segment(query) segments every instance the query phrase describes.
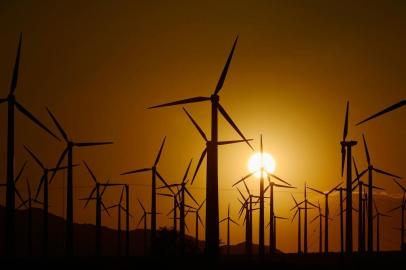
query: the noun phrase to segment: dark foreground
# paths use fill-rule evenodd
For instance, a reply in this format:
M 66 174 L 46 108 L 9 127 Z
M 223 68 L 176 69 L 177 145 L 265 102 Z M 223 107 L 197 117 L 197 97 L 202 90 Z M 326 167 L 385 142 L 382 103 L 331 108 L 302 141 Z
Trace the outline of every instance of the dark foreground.
M 386 270 L 393 269 L 404 269 L 406 262 L 406 254 L 397 252 L 385 252 L 380 254 L 366 255 L 341 256 L 340 254 L 331 254 L 327 255 L 311 254 L 306 255 L 286 254 L 266 258 L 262 260 L 256 257 L 250 257 L 234 255 L 230 256 L 222 256 L 215 260 L 203 256 L 149 257 L 102 257 L 98 258 L 94 257 L 56 258 L 18 258 L 12 259 L 0 258 L 0 269 L 19 269 L 23 268 L 40 269 L 149 269 L 237 269 L 257 269 L 259 268 L 280 269 L 382 269 Z

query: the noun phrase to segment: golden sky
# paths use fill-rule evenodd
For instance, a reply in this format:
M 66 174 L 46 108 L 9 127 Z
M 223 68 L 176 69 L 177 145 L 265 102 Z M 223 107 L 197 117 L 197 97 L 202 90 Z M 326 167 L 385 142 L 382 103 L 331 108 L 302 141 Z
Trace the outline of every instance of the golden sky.
M 131 182 L 133 220 L 132 229 L 141 214 L 135 198 L 141 199 L 149 208 L 150 192 L 150 175 L 118 176 L 123 171 L 151 166 L 164 136 L 168 138 L 158 168 L 167 181 L 173 183 L 180 180 L 190 158 L 194 158 L 193 170 L 205 144 L 180 107 L 146 110 L 149 106 L 188 97 L 209 95 L 213 92 L 235 36 L 240 37 L 226 81 L 220 95 L 221 103 L 247 137 L 257 139 L 252 144 L 258 149 L 259 134 L 263 133 L 265 150 L 273 155 L 277 163 L 275 174 L 300 187 L 294 194 L 301 200 L 304 180 L 317 189 L 328 190 L 340 182 L 340 149 L 346 101 L 350 100 L 350 138 L 360 141 L 354 152 L 360 170 L 367 166 L 362 145 L 362 133 L 366 136 L 373 164 L 383 169 L 405 177 L 405 109 L 401 109 L 357 127 L 355 123 L 382 108 L 405 98 L 406 88 L 406 4 L 402 1 L 288 1 L 124 1 L 1 1 L 0 9 L 0 96 L 5 96 L 8 92 L 19 32 L 24 32 L 20 75 L 16 96 L 22 104 L 56 131 L 45 111 L 45 105 L 51 109 L 74 140 L 113 140 L 115 145 L 74 151 L 75 162 L 87 161 L 101 181 L 111 178 L 114 182 Z M 18 114 L 16 118 L 16 167 L 29 160 L 26 176 L 37 186 L 40 172 L 21 146 L 25 143 L 48 164 L 53 165 L 64 147 Z M 220 147 L 219 157 L 220 218 L 224 217 L 229 202 L 235 220 L 239 208 L 236 199 L 239 193 L 230 186 L 247 172 L 247 162 L 252 152 L 245 144 Z M 386 188 L 385 195 L 376 197 L 382 212 L 398 204 L 400 193 L 389 177 L 376 177 L 376 184 Z M 285 251 L 296 250 L 296 222 L 282 221 L 278 223 L 278 247 Z M 51 186 L 51 212 L 63 216 L 63 177 L 59 176 Z M 185 106 L 209 135 L 210 105 L 202 103 Z M 397 213 L 395 218 L 382 221 L 383 227 L 382 248 L 398 248 L 398 234 L 390 229 L 398 220 Z M 92 182 L 83 166 L 75 170 L 76 199 L 88 195 Z M 289 209 L 293 204 L 287 191 L 277 191 L 276 196 L 276 214 L 290 217 Z M 83 210 L 83 204 L 75 199 L 75 221 L 94 223 L 94 205 Z M 204 195 L 205 165 L 191 189 L 200 202 Z M 5 127 L 0 130 L 0 177 L 5 178 Z M 238 134 L 221 118 L 219 134 L 221 139 L 238 139 Z M 242 242 L 244 236 L 243 227 L 232 227 L 232 243 Z M 337 249 L 337 218 L 331 224 L 331 247 Z M 309 228 L 310 250 L 318 249 L 314 224 Z M 106 191 L 105 203 L 111 204 L 118 200 L 119 190 Z M 173 202 L 165 198 L 158 201 L 158 210 L 167 213 Z M 0 107 L 0 126 L 6 127 L 6 107 L 3 103 Z M 158 218 L 158 226 L 171 226 L 171 221 L 164 216 Z M 337 196 L 331 198 L 331 215 L 337 214 Z M 107 226 L 116 226 L 114 215 L 103 220 Z M 253 190 L 259 190 L 259 182 L 253 178 L 249 183 Z M 312 201 L 323 200 L 316 194 L 308 192 Z M 224 240 L 226 227 L 221 225 L 221 235 Z M 254 242 L 258 234 L 254 231 Z

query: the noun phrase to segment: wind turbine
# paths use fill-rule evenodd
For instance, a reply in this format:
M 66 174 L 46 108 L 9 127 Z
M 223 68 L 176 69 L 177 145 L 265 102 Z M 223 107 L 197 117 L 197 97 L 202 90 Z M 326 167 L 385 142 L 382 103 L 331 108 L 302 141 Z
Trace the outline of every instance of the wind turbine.
M 368 168 L 361 173 L 359 177 L 360 177 L 366 172 L 368 172 L 368 252 L 373 252 L 373 220 L 372 222 L 373 216 L 373 211 L 372 207 L 373 201 L 373 172 L 375 172 L 384 175 L 393 177 L 398 178 L 400 179 L 401 177 L 395 175 L 374 167 L 371 163 L 371 159 L 369 153 L 367 145 L 364 134 L 363 136 L 364 148 L 365 149 L 366 157 L 368 165 Z
M 277 222 L 275 222 L 279 219 L 283 220 L 287 220 L 288 218 L 278 216 L 274 215 L 273 218 L 273 233 L 272 231 L 274 242 L 275 242 L 274 253 L 277 249 L 276 248 L 277 237 L 276 239 L 277 233 L 277 225 L 276 227 Z M 268 223 L 267 227 L 269 227 L 271 223 Z
M 364 205 L 363 192 L 364 192 L 363 188 L 364 186 L 369 187 L 369 184 L 364 183 L 361 179 L 362 174 L 361 176 L 359 173 L 356 164 L 354 156 L 353 159 L 353 163 L 357 178 L 353 181 L 353 183 L 358 182 L 356 183 L 358 184 L 353 187 L 353 191 L 358 186 L 359 189 L 358 194 L 358 200 L 359 198 L 358 205 L 359 210 L 358 213 L 358 240 L 359 252 L 364 252 L 365 250 L 365 227 L 364 216 L 365 218 L 364 209 Z M 381 188 L 373 185 L 372 188 L 375 189 L 384 190 Z
M 269 188 L 270 192 L 270 220 L 274 220 L 274 189 L 275 187 L 286 188 L 297 188 L 292 186 L 290 184 L 276 176 L 273 177 L 277 178 L 280 181 L 288 184 L 289 185 L 284 185 L 276 184 L 275 182 L 271 181 L 269 175 L 268 176 L 268 182 L 269 184 L 266 189 L 265 187 L 264 194 Z M 269 225 L 269 235 L 270 239 L 269 240 L 269 244 L 270 254 L 274 253 L 276 250 L 276 242 L 274 231 L 274 222 L 271 222 L 267 225 Z
M 6 206 L 5 231 L 5 252 L 6 256 L 14 256 L 15 248 L 15 199 L 14 176 L 14 163 L 15 157 L 14 153 L 15 137 L 15 108 L 26 117 L 44 130 L 58 140 L 61 140 L 53 133 L 22 105 L 16 99 L 15 93 L 17 86 L 19 71 L 21 47 L 22 47 L 22 33 L 20 33 L 19 43 L 11 82 L 9 94 L 6 98 L 0 98 L 0 104 L 6 102 L 8 106 L 7 113 L 7 163 L 6 168 L 7 172 L 6 187 Z
M 323 233 L 322 230 L 323 218 L 325 218 L 325 215 L 323 215 L 321 209 L 319 201 L 318 202 L 318 206 L 319 214 L 310 221 L 310 224 L 319 219 L 319 253 L 322 253 L 322 242 L 323 236 L 322 238 Z
M 314 188 L 310 187 L 306 187 L 309 189 L 320 194 L 325 196 L 325 216 L 324 214 L 325 222 L 325 253 L 328 253 L 329 247 L 329 241 L 328 243 L 329 233 L 328 227 L 329 213 L 328 196 L 338 188 L 342 183 L 341 181 L 339 184 L 332 189 L 326 192 L 323 192 Z
M 252 251 L 252 226 L 251 222 L 252 212 L 252 204 L 250 203 L 252 199 L 249 193 L 248 198 L 245 198 L 245 197 L 237 187 L 237 189 L 243 200 L 244 201 L 242 201 L 238 199 L 241 205 L 241 207 L 239 211 L 239 219 L 245 209 L 245 216 L 244 220 L 245 226 L 245 245 L 246 253 L 247 255 L 251 255 Z
M 230 253 L 230 222 L 231 222 L 238 226 L 238 223 L 231 218 L 230 217 L 230 205 L 228 205 L 228 208 L 227 217 L 219 221 L 220 224 L 225 221 L 227 221 L 227 255 L 231 254 Z
M 302 204 L 304 204 L 304 207 L 301 209 L 304 210 L 304 253 L 307 254 L 308 247 L 307 242 L 308 244 L 308 237 L 307 228 L 308 224 L 307 219 L 308 215 L 307 214 L 307 210 L 312 209 L 314 208 L 309 208 L 308 205 L 309 204 L 315 208 L 317 208 L 317 206 L 310 202 L 307 198 L 307 192 L 306 181 L 304 184 L 304 200 L 297 204 L 295 200 L 296 205 L 292 210 Z
M 263 257 L 265 253 L 264 236 L 264 228 L 265 224 L 264 219 L 264 192 L 265 194 L 264 185 L 264 173 L 268 177 L 268 181 L 271 182 L 270 177 L 274 178 L 284 183 L 289 186 L 291 186 L 289 183 L 283 180 L 279 177 L 273 174 L 266 171 L 264 167 L 263 160 L 263 148 L 262 133 L 260 136 L 260 168 L 256 171 L 250 173 L 242 178 L 238 181 L 233 184 L 233 187 L 239 183 L 244 181 L 256 173 L 260 172 L 260 188 L 259 201 L 260 205 L 259 210 L 260 208 L 259 227 L 259 254 Z M 272 200 L 271 205 L 271 214 L 273 211 L 273 187 L 271 187 L 271 195 Z M 273 240 L 270 244 L 271 247 Z M 273 231 L 273 228 L 270 230 Z M 271 218 L 272 220 L 272 215 Z M 273 227 L 273 223 L 272 226 Z
M 294 214 L 292 218 L 291 223 L 293 222 L 296 216 L 298 216 L 298 254 L 302 253 L 301 252 L 301 211 L 303 210 L 312 209 L 314 208 L 309 208 L 305 203 L 305 207 L 302 207 L 300 206 L 304 201 L 300 203 L 297 202 L 293 195 L 291 195 L 293 200 L 294 200 L 295 206 L 289 210 L 293 211 L 291 210 L 297 209 Z M 307 241 L 306 238 L 305 236 L 305 241 Z
M 24 206 L 28 205 L 27 209 L 28 209 L 27 229 L 28 229 L 27 237 L 28 253 L 29 256 L 32 256 L 32 252 L 33 248 L 32 239 L 33 220 L 32 215 L 32 205 L 33 201 L 35 203 L 41 204 L 43 203 L 34 198 L 32 198 L 31 188 L 28 179 L 26 179 L 26 183 L 28 192 L 28 199 L 22 202 L 20 206 L 17 208 L 19 209 Z
M 376 250 L 378 254 L 380 251 L 380 217 L 390 217 L 390 216 L 379 212 L 378 208 L 377 207 L 375 199 L 373 202 L 374 203 L 374 207 L 376 212 L 375 216 L 373 218 L 375 219 L 376 217 L 377 223 L 376 240 L 377 250 Z
M 351 161 L 352 155 L 352 149 L 357 143 L 357 141 L 348 141 L 346 140 L 348 132 L 348 121 L 349 107 L 349 103 L 347 100 L 347 105 L 346 110 L 344 127 L 343 134 L 343 138 L 341 142 L 340 141 L 341 147 L 341 177 L 344 173 L 344 169 L 345 161 L 347 161 L 346 168 L 346 213 L 346 242 L 345 240 L 347 254 L 351 254 L 353 251 L 352 213 L 352 165 Z
M 178 198 L 177 198 L 179 194 L 179 189 L 177 193 L 175 193 L 169 188 L 168 188 L 171 192 L 172 194 L 161 193 L 157 193 L 158 196 L 162 196 L 169 197 L 173 198 L 173 208 L 167 214 L 168 217 L 172 212 L 173 214 L 173 229 L 174 237 L 176 240 L 177 236 L 177 222 L 178 218 L 177 211 L 179 207 Z
M 199 222 L 204 228 L 204 225 L 199 214 L 200 209 L 201 209 L 204 204 L 206 200 L 205 200 L 194 210 L 189 210 L 186 212 L 190 212 L 195 214 L 195 245 L 198 250 L 199 248 L 199 244 L 198 246 L 199 240 Z
M 137 225 L 137 227 L 142 223 L 140 222 L 144 221 L 144 253 L 147 254 L 148 243 L 147 238 L 147 217 L 148 215 L 152 216 L 156 214 L 160 214 L 161 213 L 156 213 L 148 212 L 146 211 L 143 205 L 139 199 L 137 199 L 139 204 L 141 207 L 143 211 L 143 214 L 140 219 Z
M 53 171 L 50 182 L 51 183 L 54 176 L 59 167 L 67 154 L 67 191 L 66 218 L 66 251 L 68 256 L 74 256 L 74 232 L 73 213 L 74 209 L 73 204 L 73 166 L 73 151 L 74 147 L 88 147 L 112 144 L 112 142 L 75 142 L 69 138 L 67 134 L 51 111 L 47 107 L 47 112 L 62 136 L 66 144 L 66 148 L 62 153 L 55 167 L 57 170 Z
M 187 181 L 186 181 L 190 168 L 192 161 L 192 159 L 191 159 L 186 170 L 182 180 L 181 183 L 168 185 L 169 184 L 164 183 L 166 188 L 176 187 L 180 187 L 178 192 L 180 196 L 180 220 L 180 236 L 181 252 L 185 251 L 184 250 L 185 244 L 185 205 L 186 207 L 185 197 L 186 193 L 197 205 L 199 205 L 197 201 L 186 187 Z
M 103 207 L 107 214 L 109 215 L 109 214 L 108 210 L 103 202 L 102 198 L 107 188 L 107 187 L 116 186 L 122 186 L 122 184 L 113 184 L 109 183 L 109 179 L 106 183 L 100 183 L 86 162 L 84 160 L 84 164 L 90 175 L 95 185 L 88 197 L 85 199 L 86 201 L 84 208 L 86 208 L 88 204 L 91 199 L 95 199 L 96 201 L 96 252 L 96 256 L 100 256 L 101 254 L 101 245 L 102 245 L 101 241 L 101 237 L 102 229 L 101 231 L 102 221 L 101 208 Z M 93 197 L 94 193 L 96 193 L 96 197 L 95 198 Z M 104 190 L 100 191 L 100 189 L 102 186 Z
M 180 100 L 151 107 L 149 108 L 154 108 L 193 103 L 207 101 L 211 101 L 211 140 L 207 142 L 207 151 L 203 153 L 207 156 L 206 194 L 206 208 L 205 249 L 207 254 L 216 255 L 218 254 L 219 242 L 219 214 L 218 191 L 218 110 L 234 129 L 250 147 L 252 150 L 252 147 L 238 128 L 234 122 L 219 102 L 220 97 L 218 95 L 223 86 L 235 48 L 237 43 L 238 37 L 235 40 L 232 48 L 213 94 L 209 97 L 196 97 Z
M 121 221 L 121 213 L 123 210 L 126 214 L 126 219 L 132 216 L 125 207 L 123 207 L 122 203 L 123 199 L 124 191 L 126 191 L 126 187 L 124 185 L 123 187 L 120 196 L 119 202 L 117 204 L 110 206 L 105 209 L 109 210 L 107 209 L 117 208 L 117 221 L 118 219 L 117 228 L 117 235 L 118 239 L 117 240 L 118 252 L 118 256 L 121 256 L 121 252 L 122 246 L 121 242 L 122 238 Z M 126 240 L 126 247 L 130 245 L 127 244 L 129 239 L 127 237 Z M 128 253 L 127 247 L 126 249 L 126 256 L 130 255 Z M 127 225 L 127 229 L 128 231 L 128 227 Z
M 37 200 L 42 187 L 43 185 L 43 225 L 42 244 L 43 254 L 45 257 L 48 253 L 48 239 L 49 235 L 48 224 L 49 226 L 48 217 L 49 210 L 48 195 L 48 191 L 49 172 L 54 172 L 62 170 L 67 169 L 67 167 L 53 168 L 49 168 L 44 166 L 44 165 L 40 160 L 29 148 L 24 145 L 24 148 L 42 170 L 42 176 L 35 195 L 35 199 Z
M 340 192 L 339 193 L 340 205 L 339 204 L 340 210 L 340 215 L 339 213 L 340 219 L 340 251 L 342 255 L 344 252 L 344 230 L 343 213 L 343 191 L 347 190 L 346 189 L 342 187 L 335 189 Z
M 152 180 L 151 178 L 152 183 L 151 194 L 151 235 L 152 250 L 153 249 L 153 245 L 155 241 L 156 235 L 156 182 L 156 178 L 158 178 L 163 184 L 167 186 L 167 184 L 163 177 L 160 175 L 157 169 L 157 166 L 159 162 L 162 152 L 166 139 L 166 137 L 164 137 L 157 156 L 152 166 L 153 167 L 138 169 L 122 173 L 121 175 L 126 175 L 138 173 L 143 172 L 151 172 Z
M 404 99 L 399 102 L 392 105 L 378 112 L 367 118 L 363 120 L 358 123 L 357 122 L 357 126 L 372 119 L 389 112 L 399 108 L 405 105 L 406 105 L 406 100 Z
M 396 179 L 393 179 L 396 184 L 401 188 L 403 192 L 402 203 L 396 207 L 388 211 L 388 213 L 394 211 L 398 209 L 400 209 L 401 218 L 400 233 L 400 243 L 401 247 L 400 249 L 401 251 L 405 251 L 404 238 L 404 233 L 405 229 L 404 224 L 404 212 L 406 208 L 406 188 L 401 185 Z

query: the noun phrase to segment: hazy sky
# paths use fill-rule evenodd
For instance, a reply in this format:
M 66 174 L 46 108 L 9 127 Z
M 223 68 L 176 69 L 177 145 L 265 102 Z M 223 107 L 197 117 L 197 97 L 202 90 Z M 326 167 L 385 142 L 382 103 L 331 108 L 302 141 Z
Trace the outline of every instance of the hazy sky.
M 210 95 L 213 91 L 235 37 L 240 37 L 224 87 L 220 93 L 221 103 L 247 137 L 257 139 L 252 143 L 257 149 L 259 135 L 263 133 L 265 150 L 273 155 L 277 163 L 276 174 L 300 188 L 293 193 L 301 200 L 305 180 L 313 187 L 328 190 L 340 182 L 340 149 L 346 101 L 350 101 L 350 137 L 360 142 L 354 150 L 359 169 L 365 169 L 366 163 L 361 134 L 366 135 L 373 165 L 405 177 L 405 109 L 401 109 L 358 127 L 354 124 L 382 108 L 405 98 L 406 88 L 406 5 L 404 1 L 97 1 L 0 1 L 0 80 L 1 96 L 7 95 L 20 31 L 24 33 L 20 75 L 16 96 L 22 104 L 56 131 L 45 111 L 46 105 L 53 111 L 73 140 L 113 140 L 115 145 L 88 149 L 75 149 L 74 157 L 76 164 L 86 160 L 100 179 L 131 183 L 133 223 L 137 223 L 140 213 L 136 198 L 150 205 L 150 174 L 119 176 L 122 171 L 151 166 L 164 136 L 168 138 L 159 166 L 160 173 L 171 183 L 179 182 L 190 158 L 194 158 L 193 170 L 205 144 L 180 107 L 146 110 L 149 106 L 182 98 Z M 36 186 L 41 172 L 23 150 L 22 145 L 26 144 L 50 166 L 54 165 L 64 146 L 17 114 L 16 167 L 29 160 L 26 176 Z M 226 214 L 227 203 L 231 203 L 232 216 L 236 219 L 239 206 L 236 201 L 238 192 L 230 186 L 247 172 L 247 161 L 252 152 L 245 144 L 220 147 L 219 158 L 220 218 Z M 296 222 L 280 221 L 278 230 L 278 247 L 285 251 L 293 251 L 296 247 Z M 394 206 L 400 201 L 389 197 L 401 194 L 389 177 L 375 177 L 376 184 L 385 187 L 388 195 L 376 197 L 382 212 Z M 66 176 L 62 173 L 50 187 L 52 191 L 50 211 L 63 216 L 63 183 Z M 83 166 L 75 169 L 75 199 L 87 196 L 93 183 Z M 210 104 L 202 103 L 185 106 L 209 135 Z M 395 218 L 381 221 L 384 227 L 382 239 L 383 248 L 398 248 L 398 234 L 390 229 L 399 219 L 397 213 Z M 5 179 L 6 105 L 0 106 L 0 176 Z M 293 203 L 287 191 L 277 191 L 275 211 L 279 215 L 289 217 Z M 75 200 L 75 220 L 79 222 L 94 222 L 94 204 L 83 210 L 83 204 Z M 205 169 L 204 165 L 191 189 L 200 202 L 204 199 Z M 333 197 L 330 207 L 334 220 L 330 231 L 333 249 L 337 249 L 337 197 Z M 238 139 L 238 134 L 221 118 L 220 139 Z M 309 233 L 311 251 L 317 249 L 317 225 L 312 223 Z M 243 241 L 243 226 L 232 228 L 232 243 Z M 110 205 L 118 199 L 119 190 L 106 191 L 105 203 Z M 158 210 L 166 214 L 173 202 L 165 198 L 158 201 Z M 158 218 L 158 226 L 171 226 L 171 221 L 164 215 Z M 260 184 L 256 179 L 250 179 L 250 187 L 257 192 Z M 308 192 L 313 202 L 324 202 L 321 196 Z M 103 217 L 106 225 L 115 226 L 115 218 Z M 221 237 L 225 239 L 226 226 L 221 226 Z M 20 188 L 25 195 L 25 185 L 21 184 Z M 270 211 L 266 208 L 266 223 Z

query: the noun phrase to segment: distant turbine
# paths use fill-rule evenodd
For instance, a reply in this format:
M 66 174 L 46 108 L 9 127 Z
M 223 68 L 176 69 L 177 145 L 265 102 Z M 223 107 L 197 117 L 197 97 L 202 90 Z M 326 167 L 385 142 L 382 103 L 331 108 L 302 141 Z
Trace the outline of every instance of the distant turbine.
M 406 188 L 399 183 L 396 179 L 393 179 L 396 184 L 402 189 L 403 193 L 402 201 L 401 204 L 394 208 L 388 211 L 388 213 L 394 211 L 398 209 L 400 209 L 401 218 L 400 223 L 401 223 L 400 226 L 400 249 L 401 251 L 405 251 L 404 238 L 404 233 L 405 229 L 404 224 L 404 214 L 406 207 Z
M 48 199 L 48 192 L 49 172 L 52 172 L 67 169 L 67 167 L 51 168 L 45 167 L 38 157 L 27 147 L 25 145 L 24 147 L 28 153 L 42 170 L 42 174 L 41 179 L 39 184 L 34 198 L 37 200 L 42 187 L 43 185 L 43 220 L 42 243 L 42 249 L 44 257 L 48 254 L 48 241 L 49 233 L 48 224 L 49 226 L 48 218 L 49 214 L 48 213 L 49 206 Z
M 162 152 L 166 139 L 166 137 L 164 137 L 157 156 L 152 167 L 139 169 L 134 170 L 122 173 L 121 175 L 126 175 L 138 173 L 151 171 L 152 182 L 151 193 L 151 237 L 152 251 L 153 249 L 153 245 L 155 241 L 156 235 L 156 214 L 154 213 L 157 213 L 156 208 L 156 180 L 157 176 L 158 178 L 163 184 L 167 186 L 167 184 L 163 177 L 160 175 L 157 169 L 157 166 L 159 162 Z
M 368 168 L 361 173 L 359 177 L 360 177 L 366 172 L 368 172 L 368 227 L 368 252 L 373 252 L 373 220 L 372 222 L 373 216 L 373 181 L 373 173 L 375 172 L 384 175 L 397 178 L 402 178 L 396 175 L 395 175 L 374 167 L 372 164 L 367 145 L 365 138 L 363 134 L 363 139 L 365 152 L 368 165 Z
M 376 217 L 377 223 L 376 240 L 376 252 L 379 253 L 380 251 L 380 217 L 391 217 L 388 215 L 384 214 L 380 212 L 379 211 L 376 204 L 376 202 L 374 199 L 373 204 L 374 202 L 374 206 L 376 213 L 374 217 L 373 216 L 374 220 Z
M 325 253 L 328 253 L 329 251 L 329 230 L 328 223 L 329 217 L 329 213 L 328 196 L 333 192 L 337 190 L 337 188 L 343 183 L 340 183 L 332 189 L 326 192 L 323 192 L 319 190 L 309 187 L 307 187 L 307 188 L 320 194 L 325 196 L 325 216 L 324 214 L 325 222 L 325 250 L 324 248 Z
M 227 217 L 219 221 L 220 224 L 225 221 L 227 221 L 227 248 L 226 246 L 227 251 L 227 255 L 230 255 L 230 222 L 231 222 L 238 226 L 238 223 L 231 218 L 230 217 L 230 205 L 228 205 L 228 208 Z

